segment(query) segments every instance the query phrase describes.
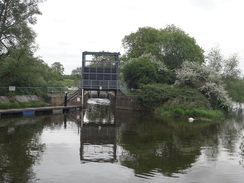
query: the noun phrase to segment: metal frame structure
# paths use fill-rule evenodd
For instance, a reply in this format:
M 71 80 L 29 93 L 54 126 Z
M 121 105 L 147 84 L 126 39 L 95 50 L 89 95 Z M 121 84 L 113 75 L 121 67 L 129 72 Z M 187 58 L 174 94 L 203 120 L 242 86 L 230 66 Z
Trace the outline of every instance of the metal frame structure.
M 117 91 L 119 86 L 119 67 L 118 69 L 119 61 L 119 57 L 120 53 L 118 52 L 89 52 L 85 51 L 82 55 L 82 68 L 81 89 L 85 90 L 110 91 Z M 97 57 L 101 56 L 111 58 L 109 57 L 114 57 L 114 60 L 110 60 L 102 61 L 104 60 L 87 59 L 87 56 L 97 56 Z

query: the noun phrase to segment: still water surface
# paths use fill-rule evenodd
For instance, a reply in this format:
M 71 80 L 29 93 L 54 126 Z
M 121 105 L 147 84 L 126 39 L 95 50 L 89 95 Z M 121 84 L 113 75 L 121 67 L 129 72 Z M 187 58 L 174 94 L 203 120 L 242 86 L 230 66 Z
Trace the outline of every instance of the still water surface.
M 146 113 L 122 111 L 112 111 L 108 101 L 99 99 L 92 99 L 89 103 L 87 110 L 75 113 L 33 117 L 29 118 L 0 119 L 0 183 L 25 183 L 29 182 L 46 183 L 56 182 L 61 183 L 76 183 L 84 182 L 88 183 L 105 182 L 110 183 L 135 182 L 171 182 L 181 182 L 185 183 L 194 182 L 207 183 L 211 182 L 220 183 L 244 182 L 244 123 L 243 112 L 240 108 L 229 120 L 215 122 L 197 121 L 190 123 L 186 120 L 159 120 Z

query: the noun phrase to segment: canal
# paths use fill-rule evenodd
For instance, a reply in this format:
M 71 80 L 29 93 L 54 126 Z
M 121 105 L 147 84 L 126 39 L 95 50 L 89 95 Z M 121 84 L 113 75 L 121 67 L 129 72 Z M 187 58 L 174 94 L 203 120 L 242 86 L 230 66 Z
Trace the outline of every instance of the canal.
M 244 123 L 243 106 L 239 106 L 235 112 L 228 119 L 211 122 L 197 120 L 190 124 L 187 120 L 165 120 L 155 119 L 151 114 L 143 112 L 116 111 L 112 109 L 106 99 L 90 99 L 86 110 L 72 113 L 22 118 L 8 118 L 0 120 L 0 183 L 51 183 L 55 182 L 62 183 L 76 183 L 81 182 L 92 183 L 101 182 L 114 183 L 131 182 L 135 183 L 140 182 L 168 182 L 180 182 L 187 183 L 192 182 L 204 183 L 212 182 L 216 183 L 243 182 L 244 178 Z

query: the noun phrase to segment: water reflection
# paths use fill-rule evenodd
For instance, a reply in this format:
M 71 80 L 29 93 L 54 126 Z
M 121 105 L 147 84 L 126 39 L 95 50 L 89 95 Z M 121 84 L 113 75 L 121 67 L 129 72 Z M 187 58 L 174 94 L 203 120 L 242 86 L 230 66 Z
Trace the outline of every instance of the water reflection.
M 83 120 L 84 124 L 89 123 L 103 123 L 110 124 L 114 123 L 114 113 L 110 104 L 110 102 L 108 99 L 92 98 L 88 100 L 87 110 L 86 108 L 84 111 L 84 118 Z
M 218 134 L 218 123 L 188 123 L 185 121 L 160 121 L 147 114 L 146 115 L 138 114 L 137 121 L 133 121 L 133 123 L 121 125 L 127 127 L 121 131 L 119 143 L 127 152 L 121 156 L 121 164 L 134 169 L 136 174 L 141 175 L 147 175 L 153 172 L 161 173 L 166 176 L 172 176 L 176 173 L 182 173 L 194 163 L 201 153 L 202 145 L 206 147 L 217 147 L 218 141 L 217 132 Z M 120 122 L 120 115 L 122 119 L 121 124 L 125 123 L 130 119 L 124 119 L 129 115 L 124 115 L 122 111 L 122 114 L 116 114 L 116 120 Z M 214 158 L 216 151 L 209 151 L 209 157 Z
M 93 98 L 88 100 L 87 109 L 83 112 L 85 113 L 81 130 L 80 137 L 81 146 L 80 149 L 80 158 L 82 163 L 89 162 L 115 162 L 117 159 L 116 148 L 117 150 L 117 132 L 116 125 L 112 108 L 108 99 Z
M 108 103 L 100 100 L 92 100 L 86 111 L 64 114 L 37 117 L 9 119 L 0 120 L 0 182 L 96 182 L 100 181 L 113 182 L 139 182 L 143 181 L 152 182 L 222 182 L 226 180 L 230 182 L 241 182 L 244 177 L 244 125 L 242 108 L 238 108 L 230 118 L 225 121 L 206 122 L 197 120 L 190 124 L 187 120 L 160 120 L 147 113 L 122 111 L 113 111 Z
M 44 118 L 42 119 L 20 119 L 17 121 L 11 119 L 0 121 L 0 182 L 27 182 L 35 178 L 35 174 L 32 169 L 33 165 L 40 162 L 44 151 L 45 151 L 45 144 L 42 143 L 40 133 L 43 129 L 43 123 L 38 123 L 46 119 Z M 25 125 L 30 124 L 32 125 Z

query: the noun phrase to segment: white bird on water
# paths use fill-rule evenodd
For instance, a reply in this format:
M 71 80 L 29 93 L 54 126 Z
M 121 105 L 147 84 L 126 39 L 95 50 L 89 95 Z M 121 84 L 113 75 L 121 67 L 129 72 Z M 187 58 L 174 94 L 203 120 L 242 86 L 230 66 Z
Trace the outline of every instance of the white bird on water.
M 188 119 L 189 122 L 193 122 L 194 120 L 195 119 L 191 117 L 189 118 Z

